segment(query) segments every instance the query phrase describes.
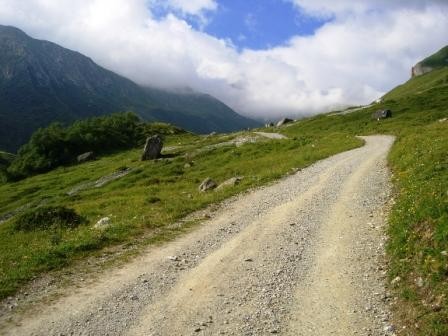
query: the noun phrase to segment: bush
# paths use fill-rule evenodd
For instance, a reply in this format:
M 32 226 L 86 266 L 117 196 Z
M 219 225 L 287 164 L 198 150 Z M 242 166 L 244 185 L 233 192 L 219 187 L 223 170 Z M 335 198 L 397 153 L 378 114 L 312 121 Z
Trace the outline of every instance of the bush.
M 28 143 L 21 147 L 16 157 L 7 170 L 13 180 L 24 178 L 35 174 L 49 171 L 59 166 L 75 162 L 78 155 L 93 150 L 97 155 L 112 151 L 131 148 L 142 142 L 144 138 L 144 128 L 138 117 L 131 113 L 120 113 L 107 116 L 86 119 L 79 121 L 68 127 L 64 127 L 59 123 L 54 123 L 46 128 L 41 128 L 34 133 Z
M 40 207 L 26 212 L 18 216 L 13 223 L 13 228 L 17 231 L 26 231 L 43 230 L 51 228 L 75 228 L 84 222 L 84 219 L 73 210 L 65 207 L 59 206 L 57 207 L 47 206 L 45 207 Z

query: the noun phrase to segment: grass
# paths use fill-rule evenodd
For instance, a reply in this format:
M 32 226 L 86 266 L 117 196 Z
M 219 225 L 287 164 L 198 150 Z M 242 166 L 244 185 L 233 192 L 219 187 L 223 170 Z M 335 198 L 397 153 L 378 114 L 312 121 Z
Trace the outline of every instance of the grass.
M 440 336 L 448 334 L 448 256 L 448 122 L 438 121 L 448 117 L 448 69 L 441 69 L 416 78 L 388 93 L 381 103 L 344 115 L 333 114 L 317 116 L 280 129 L 290 140 L 270 141 L 236 147 L 222 147 L 199 151 L 198 149 L 230 139 L 245 133 L 208 137 L 200 137 L 189 134 L 168 136 L 168 146 L 176 146 L 171 159 L 143 163 L 139 161 L 140 149 L 116 154 L 82 165 L 63 168 L 19 182 L 0 186 L 0 213 L 4 213 L 26 204 L 62 205 L 73 209 L 91 223 L 74 229 L 29 233 L 12 231 L 12 220 L 0 226 L 0 298 L 12 294 L 32 277 L 50 269 L 59 268 L 109 246 L 124 243 L 163 228 L 187 214 L 255 186 L 261 185 L 287 174 L 291 169 L 304 167 L 317 160 L 360 145 L 354 135 L 393 134 L 397 139 L 389 156 L 396 193 L 396 200 L 390 215 L 388 254 L 390 261 L 390 279 L 401 276 L 394 290 L 399 299 L 395 314 L 407 328 L 397 332 L 402 335 Z M 131 167 L 132 173 L 101 188 L 88 189 L 73 197 L 64 194 L 78 184 L 109 174 L 121 167 Z M 220 182 L 234 176 L 245 176 L 239 185 L 219 192 L 199 193 L 196 188 L 204 178 L 210 177 Z M 391 109 L 394 117 L 379 122 L 371 120 L 371 112 L 386 108 Z M 113 225 L 107 230 L 101 231 L 93 230 L 92 225 L 103 216 L 111 216 Z M 192 164 L 189 168 L 184 167 L 187 162 Z
M 317 160 L 360 145 L 360 140 L 335 131 L 324 136 L 308 135 L 280 141 L 265 141 L 254 144 L 246 144 L 240 147 L 229 146 L 199 150 L 216 143 L 227 141 L 233 137 L 245 135 L 245 133 L 210 137 L 202 137 L 189 134 L 169 136 L 167 146 L 178 146 L 166 159 L 150 162 L 139 161 L 141 150 L 137 149 L 107 156 L 95 161 L 75 166 L 59 168 L 51 172 L 0 186 L 0 213 L 5 213 L 25 205 L 63 206 L 74 210 L 90 223 L 72 229 L 54 228 L 40 231 L 24 232 L 14 230 L 14 219 L 0 225 L 0 297 L 11 295 L 27 281 L 42 272 L 63 267 L 107 246 L 125 243 L 163 228 L 190 213 L 252 187 L 261 185 L 285 175 L 293 168 L 304 167 Z M 130 174 L 103 187 L 86 189 L 74 196 L 68 196 L 67 192 L 79 184 L 93 181 L 124 167 L 133 169 Z M 197 188 L 206 177 L 211 177 L 219 183 L 235 176 L 245 176 L 238 186 L 217 192 L 200 193 Z M 92 227 L 99 219 L 106 216 L 111 217 L 112 225 L 108 230 L 96 230 Z M 184 166 L 188 162 L 192 167 Z

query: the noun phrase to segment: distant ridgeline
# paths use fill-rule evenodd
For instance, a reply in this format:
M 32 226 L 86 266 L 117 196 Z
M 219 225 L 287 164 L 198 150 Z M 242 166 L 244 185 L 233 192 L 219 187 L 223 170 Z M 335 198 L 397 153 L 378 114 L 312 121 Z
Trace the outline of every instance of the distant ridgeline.
M 448 66 L 448 45 L 440 50 L 436 53 L 426 58 L 422 61 L 416 64 L 412 69 L 412 77 L 419 76 L 432 71 L 436 69 L 442 68 Z
M 227 132 L 258 126 L 257 122 L 239 115 L 225 104 L 210 95 L 185 90 L 175 92 L 142 87 L 127 79 L 97 65 L 89 58 L 50 42 L 33 39 L 17 28 L 0 25 L 0 124 L 2 128 L 0 135 L 0 150 L 15 152 L 18 148 L 29 140 L 32 133 L 41 127 L 45 127 L 56 121 L 68 124 L 80 119 L 109 114 L 122 111 L 133 111 L 145 120 L 167 122 L 196 133 Z
M 183 130 L 167 124 L 157 123 L 150 124 L 141 122 L 138 116 L 132 113 L 120 113 L 107 116 L 90 118 L 79 121 L 68 127 L 64 127 L 59 123 L 54 123 L 46 128 L 38 129 L 32 136 L 29 142 L 20 148 L 18 155 L 14 158 L 10 158 L 12 162 L 4 173 L 9 180 L 14 180 L 49 171 L 59 166 L 74 163 L 79 154 L 90 151 L 100 154 L 132 148 L 143 144 L 146 137 L 157 133 L 161 135 L 183 133 Z

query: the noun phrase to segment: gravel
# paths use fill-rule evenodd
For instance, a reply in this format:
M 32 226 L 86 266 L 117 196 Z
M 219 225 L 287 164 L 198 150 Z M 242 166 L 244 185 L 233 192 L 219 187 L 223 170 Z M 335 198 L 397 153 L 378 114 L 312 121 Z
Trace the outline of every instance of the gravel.
M 384 247 L 386 240 L 384 229 L 390 192 L 389 175 L 386 164 L 386 155 L 393 141 L 393 137 L 381 136 L 365 137 L 366 146 L 321 161 L 274 184 L 227 201 L 216 214 L 191 233 L 161 247 L 152 247 L 144 254 L 121 268 L 106 271 L 97 282 L 67 291 L 67 296 L 45 305 L 34 315 L 15 316 L 15 326 L 8 325 L 0 332 L 9 335 L 282 335 L 393 335 L 395 328 L 389 322 L 390 296 L 385 289 L 386 266 L 384 260 Z

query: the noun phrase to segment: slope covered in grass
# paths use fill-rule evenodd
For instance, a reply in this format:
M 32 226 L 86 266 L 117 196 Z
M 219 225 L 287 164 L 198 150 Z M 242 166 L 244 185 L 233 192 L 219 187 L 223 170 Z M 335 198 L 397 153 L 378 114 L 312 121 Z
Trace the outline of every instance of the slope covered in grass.
M 446 83 L 448 69 L 441 69 L 412 79 L 385 96 L 382 103 L 349 114 L 320 116 L 300 123 L 296 129 L 289 129 L 285 132 L 291 134 L 306 132 L 346 132 L 350 134 L 394 134 L 397 138 L 389 157 L 396 193 L 396 197 L 390 218 L 388 253 L 390 260 L 390 280 L 399 276 L 401 280 L 393 286 L 399 298 L 395 308 L 397 317 L 406 325 L 406 329 L 399 330 L 400 335 L 442 336 L 448 334 L 448 200 L 448 87 Z M 371 120 L 370 116 L 376 109 L 392 109 L 393 117 L 379 122 Z
M 262 185 L 287 173 L 293 168 L 300 168 L 325 157 L 360 145 L 361 141 L 340 132 L 321 134 L 305 134 L 286 140 L 263 140 L 257 143 L 248 143 L 241 146 L 223 145 L 233 138 L 253 137 L 252 132 L 219 136 L 207 137 L 184 134 L 168 136 L 166 157 L 161 160 L 150 162 L 140 162 L 141 148 L 104 157 L 95 161 L 76 166 L 64 167 L 14 183 L 10 183 L 0 186 L 0 215 L 28 205 L 32 208 L 40 205 L 51 206 L 63 206 L 74 210 L 88 222 L 72 229 L 54 228 L 45 230 L 25 231 L 15 231 L 14 218 L 0 225 L 0 298 L 9 295 L 35 275 L 54 268 L 59 268 L 107 246 L 131 242 L 142 236 L 152 237 L 156 231 L 162 236 L 168 225 L 189 213 L 254 186 Z M 199 193 L 198 186 L 208 175 L 220 183 L 234 176 L 245 176 L 240 185 L 217 192 Z M 67 194 L 76 187 L 125 169 L 131 169 L 130 173 L 122 178 L 111 182 L 101 187 L 92 187 L 81 190 L 71 196 Z M 92 227 L 99 219 L 106 216 L 111 218 L 111 227 L 105 230 L 97 230 Z

